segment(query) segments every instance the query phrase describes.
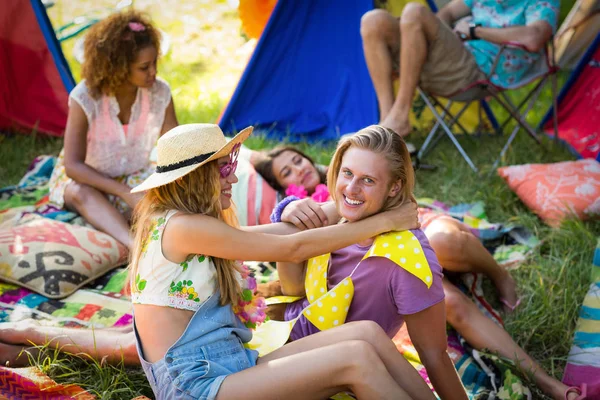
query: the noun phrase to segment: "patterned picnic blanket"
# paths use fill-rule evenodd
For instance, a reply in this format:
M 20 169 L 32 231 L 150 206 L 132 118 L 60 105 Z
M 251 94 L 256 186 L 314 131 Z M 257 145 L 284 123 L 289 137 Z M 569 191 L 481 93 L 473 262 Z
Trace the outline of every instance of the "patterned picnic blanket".
M 130 303 L 126 290 L 127 272 L 121 268 L 107 274 L 62 300 L 52 300 L 14 285 L 0 282 L 0 322 L 33 318 L 43 324 L 80 327 L 84 328 L 93 325 L 97 328 L 131 324 L 132 319 Z M 537 239 L 521 228 L 507 224 L 493 224 L 488 222 L 483 203 L 464 204 L 453 206 L 431 199 L 420 199 L 419 204 L 427 213 L 442 213 L 463 221 L 494 255 L 499 264 L 508 267 L 515 267 L 524 261 L 530 251 L 538 245 Z M 531 399 L 531 393 L 511 371 L 509 366 L 472 349 L 454 331 L 449 331 L 449 352 L 471 399 Z M 48 201 L 48 178 L 54 165 L 54 157 L 42 156 L 37 158 L 19 184 L 12 187 L 0 189 L 0 221 L 4 210 L 18 206 L 20 212 L 33 213 L 71 223 L 84 224 L 83 220 L 74 213 L 54 208 Z M 478 307 L 498 324 L 502 324 L 500 314 L 486 301 L 481 287 L 482 277 L 474 274 L 465 274 L 460 284 L 466 293 L 470 293 Z M 413 364 L 428 382 L 428 377 L 406 332 L 402 330 L 394 339 L 398 348 Z M 272 265 L 264 263 L 250 263 L 258 282 L 267 282 L 277 278 L 276 270 Z
M 126 274 L 122 268 L 113 271 L 91 283 L 63 300 L 53 300 L 12 284 L 0 282 L 0 322 L 33 318 L 47 324 L 84 327 L 93 324 L 97 327 L 118 326 L 129 324 L 131 320 L 130 304 L 125 292 Z M 78 214 L 54 207 L 48 200 L 48 183 L 56 158 L 52 156 L 40 156 L 35 158 L 28 170 L 18 184 L 0 189 L 0 221 L 9 213 L 13 219 L 14 213 L 25 214 L 36 214 L 44 217 L 81 225 L 86 224 Z
M 60 400 L 72 399 L 83 400 L 89 400 L 97 398 L 76 385 L 65 385 L 57 383 L 36 367 L 18 368 L 9 368 L 0 366 L 0 400 Z
M 132 321 L 131 304 L 127 292 L 127 271 L 123 268 L 118 268 L 99 278 L 62 300 L 53 300 L 12 284 L 0 282 L 0 322 L 16 321 L 30 318 L 38 320 L 42 324 L 57 326 L 80 327 L 93 327 L 98 328 L 129 325 Z
M 0 188 L 0 222 L 2 219 L 2 214 L 18 208 L 20 213 L 34 213 L 44 217 L 75 224 L 84 225 L 84 220 L 78 214 L 58 208 L 50 203 L 48 199 L 49 191 L 49 180 L 56 161 L 56 157 L 50 156 L 38 156 L 33 161 L 23 177 L 17 185 Z

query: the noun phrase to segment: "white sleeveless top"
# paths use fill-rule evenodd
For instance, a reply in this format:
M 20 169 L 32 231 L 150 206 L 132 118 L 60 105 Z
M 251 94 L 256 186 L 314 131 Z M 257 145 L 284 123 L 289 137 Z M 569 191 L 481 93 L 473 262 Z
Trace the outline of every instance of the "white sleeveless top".
M 148 237 L 143 244 L 142 252 L 138 261 L 136 276 L 131 282 L 132 303 L 137 304 L 145 304 L 163 306 L 195 311 L 215 292 L 218 284 L 215 265 L 210 257 L 202 255 L 193 255 L 180 264 L 169 261 L 164 256 L 162 250 L 162 235 L 169 220 L 177 211 L 171 210 L 164 215 L 158 216 L 154 220 Z
M 71 92 L 69 96 L 69 108 L 74 100 L 80 105 L 86 115 L 88 123 L 87 147 L 85 163 L 112 178 L 131 174 L 148 166 L 150 153 L 158 138 L 163 124 L 166 109 L 171 100 L 171 93 L 169 85 L 163 79 L 157 78 L 152 88 L 138 88 L 136 99 L 131 109 L 131 114 L 126 135 L 118 117 L 120 110 L 116 97 L 103 95 L 96 99 L 91 96 L 83 79 Z

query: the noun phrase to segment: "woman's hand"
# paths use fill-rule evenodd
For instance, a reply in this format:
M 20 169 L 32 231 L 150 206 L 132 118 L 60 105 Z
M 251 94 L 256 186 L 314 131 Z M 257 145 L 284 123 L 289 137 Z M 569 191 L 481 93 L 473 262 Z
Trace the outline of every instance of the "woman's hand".
M 463 18 L 456 23 L 453 30 L 458 37 L 463 41 L 473 39 L 470 37 L 469 22 L 467 19 Z
M 396 208 L 377 214 L 389 222 L 391 231 L 401 231 L 420 228 L 420 224 L 418 220 L 418 208 L 416 203 L 412 202 L 408 202 Z
M 126 188 L 119 197 L 133 210 L 137 204 L 143 197 L 144 193 L 132 193 L 130 192 L 130 188 L 126 186 Z
M 286 222 L 291 223 L 301 230 L 311 229 L 328 225 L 328 219 L 320 204 L 309 198 L 294 201 L 286 206 L 281 215 L 281 222 Z

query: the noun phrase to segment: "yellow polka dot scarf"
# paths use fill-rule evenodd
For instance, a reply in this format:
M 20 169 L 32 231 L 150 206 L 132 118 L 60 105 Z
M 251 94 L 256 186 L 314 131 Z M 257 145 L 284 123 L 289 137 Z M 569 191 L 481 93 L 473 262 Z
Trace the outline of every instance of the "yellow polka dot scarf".
M 391 232 L 378 236 L 359 264 L 354 268 L 350 275 L 345 278 L 329 291 L 327 283 L 330 254 L 315 257 L 308 260 L 305 281 L 306 296 L 309 304 L 296 319 L 289 321 L 269 321 L 259 326 L 255 332 L 249 347 L 258 350 L 261 356 L 269 353 L 286 343 L 293 327 L 302 314 L 320 330 L 330 329 L 345 322 L 354 293 L 354 285 L 351 277 L 360 265 L 362 261 L 370 257 L 386 257 L 419 279 L 429 288 L 432 283 L 432 273 L 420 243 L 416 236 L 407 230 L 402 232 Z M 293 302 L 301 298 L 290 296 L 280 296 L 266 300 L 268 304 Z

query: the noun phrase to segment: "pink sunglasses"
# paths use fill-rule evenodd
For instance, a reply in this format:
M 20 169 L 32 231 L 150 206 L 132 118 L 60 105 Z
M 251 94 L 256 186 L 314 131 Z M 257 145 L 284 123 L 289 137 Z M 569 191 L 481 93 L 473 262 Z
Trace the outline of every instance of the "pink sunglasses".
M 220 176 L 224 179 L 228 177 L 233 173 L 234 173 L 237 167 L 239 154 L 240 153 L 241 143 L 237 143 L 232 149 L 231 153 L 229 155 L 229 160 L 227 163 L 220 167 Z

